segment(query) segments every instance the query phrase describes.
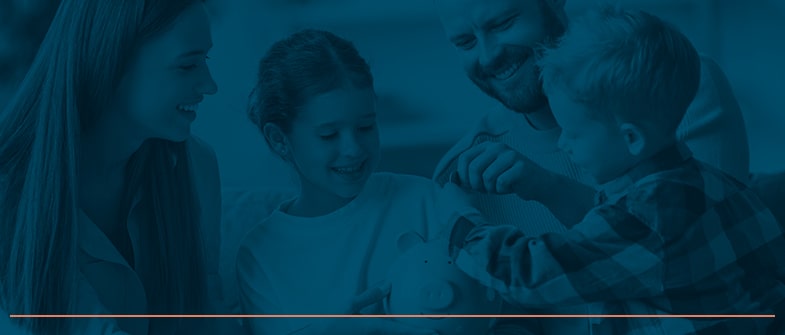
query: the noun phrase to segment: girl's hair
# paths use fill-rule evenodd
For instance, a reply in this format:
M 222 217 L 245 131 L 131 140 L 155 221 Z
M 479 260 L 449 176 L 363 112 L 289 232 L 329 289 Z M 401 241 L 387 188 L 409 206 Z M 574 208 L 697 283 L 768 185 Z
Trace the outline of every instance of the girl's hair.
M 7 97 L 11 96 L 14 89 L 22 79 L 32 60 L 46 32 L 61 0 L 36 0 L 34 1 L 0 1 L 0 110 L 5 106 Z
M 257 83 L 250 96 L 248 115 L 252 122 L 262 131 L 266 124 L 271 123 L 278 125 L 284 132 L 289 131 L 291 122 L 299 110 L 310 98 L 342 87 L 369 88 L 373 89 L 373 78 L 369 66 L 351 42 L 327 31 L 308 29 L 293 34 L 288 37 L 273 44 L 261 60 Z
M 0 301 L 7 312 L 22 314 L 69 314 L 74 312 L 77 299 L 76 284 L 79 274 L 77 262 L 77 225 L 78 209 L 77 168 L 80 163 L 78 148 L 80 132 L 92 128 L 99 113 L 105 112 L 131 59 L 146 40 L 167 30 L 183 11 L 199 0 L 63 0 L 24 80 L 0 117 L 0 227 L 4 241 L 0 245 Z M 162 140 L 147 140 L 128 162 L 126 210 L 132 195 L 141 195 L 139 205 L 149 209 L 140 236 L 151 275 L 143 278 L 151 313 L 177 314 L 202 312 L 205 283 L 198 205 L 192 189 L 189 161 L 184 143 L 175 143 Z M 21 321 L 32 331 L 45 333 L 68 332 L 74 325 L 70 319 L 35 318 Z

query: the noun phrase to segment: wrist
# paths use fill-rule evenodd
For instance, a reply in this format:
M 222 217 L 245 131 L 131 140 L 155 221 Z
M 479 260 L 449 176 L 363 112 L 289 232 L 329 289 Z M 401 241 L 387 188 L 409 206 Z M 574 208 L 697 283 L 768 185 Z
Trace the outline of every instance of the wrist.
M 459 251 L 464 247 L 467 238 L 471 232 L 476 226 L 473 222 L 461 216 L 456 222 L 453 226 L 450 232 L 449 239 L 449 253 L 451 258 L 455 259 Z
M 514 191 L 521 199 L 528 200 L 540 200 L 547 189 L 552 189 L 556 182 L 557 176 L 550 171 L 543 168 L 531 161 L 527 161 L 527 170 L 525 173 L 526 178 L 518 181 L 514 187 Z

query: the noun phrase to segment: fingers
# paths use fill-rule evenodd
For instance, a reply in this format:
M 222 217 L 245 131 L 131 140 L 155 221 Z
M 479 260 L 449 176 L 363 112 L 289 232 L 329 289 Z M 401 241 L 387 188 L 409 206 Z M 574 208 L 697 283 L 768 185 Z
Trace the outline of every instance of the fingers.
M 499 178 L 507 172 L 507 178 L 518 177 L 509 174 L 508 172 L 518 161 L 517 153 L 509 150 L 498 155 L 494 161 L 483 171 L 482 176 L 485 187 L 488 192 L 495 193 L 506 193 L 498 186 L 504 186 L 505 184 L 500 185 Z
M 456 170 L 462 187 L 471 189 L 475 191 L 485 192 L 484 186 L 482 180 L 482 173 L 488 165 L 492 164 L 495 155 L 498 150 L 496 143 L 480 143 L 461 154 L 458 158 Z
M 479 192 L 485 192 L 499 194 L 505 194 L 513 191 L 513 187 L 524 175 L 525 159 L 522 155 L 503 144 L 498 143 L 484 142 L 468 150 L 459 156 L 456 169 L 461 186 Z
M 391 290 L 391 283 L 385 281 L 380 284 L 365 291 L 354 298 L 349 309 L 349 314 L 357 314 L 363 309 L 381 301 L 388 296 Z
M 482 147 L 480 146 L 475 146 L 464 152 L 459 156 L 457 162 L 456 171 L 458 175 L 458 179 L 459 183 L 462 187 L 469 188 L 473 189 L 469 181 L 469 167 L 471 162 L 479 155 L 483 152 Z
M 516 161 L 510 168 L 500 174 L 496 180 L 496 189 L 497 193 L 504 194 L 511 193 L 515 191 L 515 186 L 522 178 L 524 174 L 524 167 L 525 163 L 522 161 Z

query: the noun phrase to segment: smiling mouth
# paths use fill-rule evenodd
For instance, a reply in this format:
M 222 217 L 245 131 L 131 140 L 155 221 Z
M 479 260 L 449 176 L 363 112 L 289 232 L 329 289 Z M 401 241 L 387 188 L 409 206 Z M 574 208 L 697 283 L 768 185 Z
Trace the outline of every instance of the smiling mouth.
M 365 161 L 363 161 L 358 164 L 347 166 L 337 167 L 333 167 L 332 170 L 340 174 L 355 174 L 362 171 L 365 163 Z
M 520 56 L 521 57 L 516 57 L 516 61 L 512 63 L 508 63 L 508 66 L 505 68 L 495 72 L 492 77 L 498 80 L 505 80 L 511 77 L 529 60 L 531 56 L 531 52 L 527 52 Z
M 196 112 L 198 108 L 199 104 L 197 102 L 196 104 L 180 105 L 177 106 L 177 109 L 181 111 L 188 112 Z

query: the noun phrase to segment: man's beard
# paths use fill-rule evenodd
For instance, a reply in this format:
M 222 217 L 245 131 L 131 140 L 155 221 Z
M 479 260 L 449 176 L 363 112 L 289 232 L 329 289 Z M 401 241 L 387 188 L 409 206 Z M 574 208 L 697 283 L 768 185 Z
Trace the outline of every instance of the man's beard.
M 468 76 L 484 93 L 500 102 L 509 109 L 515 112 L 527 114 L 538 111 L 547 105 L 547 99 L 543 92 L 541 82 L 539 78 L 540 70 L 536 66 L 528 67 L 538 57 L 534 49 L 529 47 L 506 47 L 500 56 L 484 69 L 477 65 L 469 71 Z M 507 78 L 516 82 L 506 83 L 502 86 L 493 86 L 494 78 L 492 74 L 502 67 L 509 66 L 518 60 L 529 58 L 524 62 L 528 63 L 523 65 L 516 71 L 530 71 L 528 74 L 516 73 L 512 76 L 519 78 Z
M 558 19 L 552 8 L 548 7 L 544 2 L 540 1 L 539 8 L 544 18 L 547 35 L 538 45 L 531 47 L 518 47 L 510 46 L 502 50 L 502 54 L 484 69 L 477 64 L 469 71 L 468 76 L 483 92 L 500 102 L 506 107 L 512 111 L 525 114 L 534 113 L 548 107 L 548 101 L 543 91 L 539 68 L 535 65 L 527 76 L 524 76 L 518 80 L 517 85 L 509 85 L 500 89 L 495 87 L 491 83 L 493 77 L 490 73 L 502 66 L 508 66 L 518 59 L 529 57 L 528 62 L 535 62 L 541 56 L 544 48 L 555 46 L 559 37 L 565 33 L 566 29 L 565 23 Z M 521 67 L 518 71 L 526 70 Z

